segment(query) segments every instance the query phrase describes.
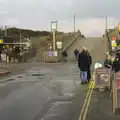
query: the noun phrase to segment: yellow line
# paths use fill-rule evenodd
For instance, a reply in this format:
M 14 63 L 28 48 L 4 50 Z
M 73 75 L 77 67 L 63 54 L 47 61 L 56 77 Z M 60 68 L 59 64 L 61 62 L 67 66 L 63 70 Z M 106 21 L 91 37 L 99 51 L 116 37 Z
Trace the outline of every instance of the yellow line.
M 91 82 L 89 86 L 89 88 L 84 102 L 82 109 L 80 113 L 79 120 L 82 120 L 82 116 L 86 105 L 87 103 L 87 99 L 90 93 L 93 82 Z
M 86 107 L 83 118 L 83 120 L 86 120 L 87 115 L 89 106 L 90 104 L 92 94 L 93 90 L 93 88 L 90 93 Z M 94 86 L 94 84 L 91 85 Z

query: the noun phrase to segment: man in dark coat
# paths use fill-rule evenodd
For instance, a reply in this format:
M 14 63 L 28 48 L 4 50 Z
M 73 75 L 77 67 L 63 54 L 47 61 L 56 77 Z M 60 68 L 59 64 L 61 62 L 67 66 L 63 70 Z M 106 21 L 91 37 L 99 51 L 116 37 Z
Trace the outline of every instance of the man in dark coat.
M 63 51 L 62 54 L 64 62 L 67 62 L 67 59 L 68 55 L 67 51 Z
M 84 47 L 81 53 L 79 54 L 78 59 L 78 67 L 79 67 L 81 72 L 80 73 L 80 77 L 82 82 L 80 83 L 82 84 L 86 84 L 87 82 L 87 71 L 89 70 L 90 66 L 90 58 L 88 54 L 87 49 Z
M 91 77 L 91 70 L 90 70 L 92 63 L 92 58 L 89 52 L 88 51 L 87 49 L 88 54 L 89 58 L 89 68 L 87 72 L 87 77 L 88 83 L 90 81 Z

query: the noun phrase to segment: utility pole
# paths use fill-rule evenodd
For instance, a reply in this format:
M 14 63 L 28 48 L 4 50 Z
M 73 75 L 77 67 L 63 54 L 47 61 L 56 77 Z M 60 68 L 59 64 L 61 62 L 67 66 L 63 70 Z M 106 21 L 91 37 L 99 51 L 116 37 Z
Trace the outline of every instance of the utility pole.
M 74 34 L 76 30 L 75 26 L 76 28 L 75 24 L 76 20 L 75 22 L 75 13 L 74 16 Z
M 20 53 L 22 53 L 22 45 L 21 42 L 22 44 L 22 39 L 21 30 L 20 28 Z
M 105 16 L 105 53 L 107 53 L 107 43 L 109 42 L 107 42 L 109 38 L 108 37 L 107 28 L 108 30 L 107 25 L 107 16 Z
M 107 19 L 107 15 L 105 18 L 105 27 L 107 33 L 107 21 L 108 23 Z
M 5 36 L 7 36 L 7 26 L 5 26 Z

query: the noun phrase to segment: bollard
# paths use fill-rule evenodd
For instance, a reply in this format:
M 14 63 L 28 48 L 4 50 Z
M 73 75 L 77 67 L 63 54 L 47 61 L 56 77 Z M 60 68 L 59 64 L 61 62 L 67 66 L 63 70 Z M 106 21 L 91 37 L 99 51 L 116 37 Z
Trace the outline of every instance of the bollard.
M 118 73 L 115 73 L 114 78 L 112 89 L 112 102 L 113 110 L 113 114 L 115 114 L 120 113 L 120 72 L 116 72 Z
M 104 67 L 100 67 L 100 68 L 95 69 L 95 89 L 100 91 L 101 89 L 105 91 L 106 90 L 110 90 L 110 70 Z
M 9 62 L 9 56 L 6 55 L 6 67 L 10 67 L 12 65 L 9 65 L 10 60 Z

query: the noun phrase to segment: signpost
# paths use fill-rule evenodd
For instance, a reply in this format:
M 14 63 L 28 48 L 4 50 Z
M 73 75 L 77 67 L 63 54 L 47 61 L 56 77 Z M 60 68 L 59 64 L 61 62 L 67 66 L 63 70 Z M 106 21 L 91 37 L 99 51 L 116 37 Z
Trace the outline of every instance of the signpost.
M 112 51 L 115 51 L 116 47 L 117 47 L 116 38 L 117 37 L 112 37 L 111 43 L 112 49 Z
M 120 110 L 120 72 L 116 73 L 114 77 L 113 88 L 113 114 L 115 114 L 119 111 L 117 110 Z
M 53 32 L 53 50 L 56 50 L 56 42 L 55 33 L 57 30 L 57 21 L 51 21 L 51 29 Z
M 117 29 L 118 27 L 118 33 L 120 36 L 120 25 L 118 25 Z
M 116 47 L 117 45 L 116 41 L 113 40 L 111 41 L 112 47 Z
M 56 47 L 56 34 L 55 36 L 57 29 L 57 21 L 51 21 L 51 29 L 53 33 L 53 43 L 52 47 L 50 43 L 49 48 L 49 50 L 45 51 L 44 54 L 44 61 L 46 62 L 50 62 L 51 63 L 56 62 L 54 63 L 61 61 L 61 57 L 62 59 L 61 54 L 60 52 L 62 52 L 58 50 L 60 47 L 61 49 L 61 43 L 59 42 L 57 42 L 57 48 Z
M 57 41 L 57 49 L 62 49 L 62 42 L 61 41 Z
M 112 41 L 116 41 L 116 37 L 112 37 Z
M 105 88 L 103 89 L 108 88 L 110 89 L 110 70 L 104 67 L 100 67 L 100 68 L 95 69 L 95 87 L 96 89 Z

